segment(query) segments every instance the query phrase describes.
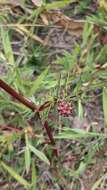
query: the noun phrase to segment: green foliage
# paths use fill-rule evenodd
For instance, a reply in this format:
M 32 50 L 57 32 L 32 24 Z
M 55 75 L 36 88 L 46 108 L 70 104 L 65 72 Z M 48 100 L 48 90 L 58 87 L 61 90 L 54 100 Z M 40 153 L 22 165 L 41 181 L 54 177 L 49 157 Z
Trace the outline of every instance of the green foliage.
M 29 96 L 33 95 L 40 87 L 40 86 L 43 82 L 43 81 L 46 77 L 48 73 L 48 67 L 46 70 L 41 73 L 41 75 L 39 75 L 39 76 L 36 80 L 32 82 L 32 86 L 30 90 Z
M 30 151 L 34 153 L 39 159 L 43 161 L 47 164 L 50 165 L 50 163 L 48 159 L 47 158 L 44 153 L 38 150 L 33 146 L 30 144 L 29 143 L 29 147 Z
M 79 1 L 79 3 L 77 7 L 75 9 L 75 13 L 78 13 L 83 14 L 88 10 L 92 0 L 81 0 L 83 1 Z
M 14 178 L 22 185 L 27 189 L 29 189 L 31 185 L 27 182 L 24 178 L 14 171 L 14 169 L 13 169 L 6 164 L 2 161 L 1 161 L 0 165 L 1 163 L 1 165 L 4 169 L 5 170 Z
M 83 119 L 83 109 L 80 98 L 78 101 L 78 116 L 81 122 Z
M 30 169 L 31 159 L 31 155 L 30 151 L 29 146 L 28 136 L 26 132 L 25 134 L 25 139 L 26 143 L 25 152 L 25 160 L 26 172 L 28 173 Z
M 107 21 L 106 12 L 104 11 L 100 11 L 102 10 L 98 11 L 96 15 L 92 15 L 91 17 L 87 16 L 87 18 L 88 22 L 93 23 L 94 25 L 94 23 L 100 26 L 105 29 L 107 29 Z
M 106 135 L 100 133 L 88 132 L 84 130 L 80 129 L 73 129 L 67 128 L 63 128 L 63 131 L 56 136 L 55 138 L 58 139 L 69 139 L 80 140 L 81 138 L 94 137 L 98 137 L 96 136 L 101 137 L 105 137 L 106 139 Z
M 107 88 L 103 88 L 103 107 L 104 117 L 105 125 L 107 128 Z
M 37 188 L 36 189 L 37 178 L 35 165 L 33 160 L 32 163 L 32 190 L 36 190 Z
M 65 0 L 61 1 L 56 1 L 51 3 L 47 3 L 45 6 L 45 7 L 47 10 L 54 9 L 63 8 L 70 3 L 77 1 L 75 0 Z
M 94 30 L 94 24 L 98 25 L 103 32 L 106 33 L 107 25 L 107 17 L 104 11 L 98 9 L 95 15 L 88 16 L 85 20 L 85 25 L 82 35 L 81 42 L 76 43 L 74 49 L 70 52 L 65 51 L 63 56 L 59 57 L 55 61 L 57 67 L 61 66 L 61 70 L 54 70 L 52 66 L 47 67 L 48 64 L 47 47 L 42 44 L 41 46 L 30 37 L 33 35 L 41 35 L 41 38 L 44 38 L 45 32 L 49 30 L 51 26 L 46 26 L 42 23 L 43 19 L 46 21 L 47 17 L 45 17 L 45 9 L 50 11 L 66 7 L 74 2 L 73 6 L 76 6 L 75 12 L 84 14 L 91 9 L 90 8 L 91 0 L 84 0 L 79 2 L 67 0 L 61 1 L 54 1 L 51 3 L 44 1 L 42 7 L 36 8 L 33 3 L 24 0 L 19 2 L 18 8 L 15 8 L 11 16 L 11 11 L 7 11 L 2 20 L 8 24 L 17 23 L 22 24 L 24 23 L 31 24 L 31 26 L 26 26 L 25 33 L 19 28 L 11 26 L 8 31 L 8 29 L 2 26 L 0 28 L 1 39 L 0 50 L 0 63 L 6 64 L 7 72 L 4 76 L 1 74 L 0 78 L 4 80 L 17 91 L 22 95 L 29 99 L 29 102 L 32 101 L 39 107 L 46 102 L 51 101 L 50 106 L 40 113 L 39 117 L 29 109 L 2 90 L 0 92 L 0 146 L 1 150 L 0 154 L 1 164 L 0 172 L 10 174 L 5 178 L 11 183 L 14 179 L 26 189 L 31 190 L 36 190 L 38 187 L 38 183 L 41 183 L 44 187 L 42 188 L 48 189 L 47 184 L 41 181 L 45 168 L 47 172 L 49 167 L 49 181 L 51 178 L 51 183 L 56 185 L 57 189 L 60 188 L 60 178 L 65 180 L 66 170 L 63 166 L 64 160 L 68 152 L 77 156 L 76 161 L 71 164 L 74 168 L 68 168 L 67 184 L 70 178 L 70 183 L 76 180 L 79 181 L 80 177 L 86 170 L 88 165 L 94 163 L 94 158 L 95 154 L 99 149 L 106 138 L 106 132 L 97 132 L 96 128 L 94 128 L 94 124 L 90 125 L 90 131 L 77 128 L 72 128 L 72 120 L 76 116 L 82 124 L 85 114 L 85 110 L 84 106 L 87 100 L 91 100 L 96 101 L 97 95 L 95 95 L 96 91 L 100 89 L 101 93 L 97 96 L 102 96 L 102 100 L 105 126 L 107 126 L 107 74 L 107 45 L 102 46 L 98 35 Z M 60 99 L 70 102 L 73 110 L 70 117 L 62 117 L 59 113 L 57 108 Z M 49 130 L 52 130 L 56 145 L 51 144 L 51 146 L 45 130 L 42 127 L 46 119 L 49 123 Z M 60 151 L 60 155 L 58 158 L 53 156 L 53 151 L 56 147 Z M 92 186 L 93 190 L 96 189 L 103 179 L 103 176 Z M 14 45 L 18 40 L 19 45 L 18 49 Z M 73 141 L 81 143 L 72 145 Z M 25 179 L 30 178 L 30 183 Z M 44 13 L 41 20 L 41 13 Z M 17 9 L 21 11 L 16 13 Z M 46 167 L 41 169 L 42 165 Z M 52 169 L 53 171 L 51 176 L 50 174 Z M 41 21 L 40 26 L 37 24 Z M 6 1 L 0 3 L 8 3 Z M 4 17 L 8 14 L 8 18 Z M 29 127 L 31 131 L 28 130 Z
M 1 25 L 0 30 L 2 41 L 4 51 L 7 61 L 7 63 L 13 66 L 14 68 L 14 58 L 12 49 L 11 44 L 9 37 L 9 35 L 8 31 L 4 31 L 3 27 Z
M 95 59 L 96 63 L 99 61 L 101 65 L 105 64 L 107 59 L 107 45 L 105 43 L 104 47 L 102 47 L 100 51 L 96 57 L 96 61 Z
M 64 65 L 63 66 L 64 70 L 68 72 L 72 71 L 73 68 L 74 70 L 76 63 L 77 65 L 77 61 L 79 54 L 80 56 L 80 50 L 81 52 L 80 46 L 77 44 L 72 53 L 69 53 L 65 51 L 64 56 L 62 58 L 58 58 L 56 62 L 58 64 Z

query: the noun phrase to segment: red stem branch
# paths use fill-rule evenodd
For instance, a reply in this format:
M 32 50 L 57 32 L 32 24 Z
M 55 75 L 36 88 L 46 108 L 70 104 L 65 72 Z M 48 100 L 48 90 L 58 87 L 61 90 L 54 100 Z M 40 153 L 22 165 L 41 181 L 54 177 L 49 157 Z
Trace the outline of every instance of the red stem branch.
M 0 87 L 3 89 L 12 96 L 19 101 L 29 108 L 33 111 L 34 111 L 38 110 L 37 106 L 29 100 L 17 92 L 11 87 L 2 80 L 0 78 Z
M 40 110 L 41 111 L 42 111 L 50 105 L 50 103 L 48 102 L 45 103 L 41 106 L 39 108 L 32 102 L 17 92 L 5 82 L 4 81 L 0 79 L 0 87 L 16 99 L 27 107 L 31 109 L 33 111 L 37 111 L 39 115 Z M 50 140 L 51 144 L 51 145 L 55 145 L 55 143 L 50 127 L 49 127 L 47 122 L 45 122 L 44 125 L 44 127 Z
M 58 151 L 56 147 L 55 149 L 55 141 L 52 134 L 51 129 L 51 127 L 49 126 L 47 121 L 44 122 L 44 127 L 47 133 L 50 140 L 51 144 L 53 147 L 53 152 L 56 157 L 58 157 Z

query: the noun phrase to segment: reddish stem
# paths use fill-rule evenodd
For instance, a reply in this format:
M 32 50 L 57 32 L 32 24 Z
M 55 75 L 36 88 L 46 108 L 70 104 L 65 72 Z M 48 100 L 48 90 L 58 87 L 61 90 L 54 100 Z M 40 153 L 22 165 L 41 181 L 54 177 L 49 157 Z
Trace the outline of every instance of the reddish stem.
M 56 145 L 55 144 L 53 137 L 51 133 L 51 129 L 50 126 L 49 126 L 47 121 L 45 121 L 44 126 L 45 129 L 48 135 L 52 145 Z
M 15 132 L 21 132 L 23 130 L 13 127 L 15 126 L 5 125 L 0 125 L 0 129 L 8 129 Z
M 0 87 L 3 89 L 12 96 L 20 102 L 22 103 L 33 111 L 37 111 L 39 115 L 40 110 L 41 111 L 42 111 L 50 105 L 50 103 L 48 102 L 45 103 L 41 106 L 39 108 L 32 102 L 17 92 L 5 82 L 4 81 L 0 79 Z M 44 125 L 44 129 L 45 127 L 46 131 L 51 143 L 51 145 L 55 145 L 55 142 L 52 134 L 51 131 L 50 127 L 48 126 L 48 122 L 45 122 Z M 56 154 L 56 150 L 55 149 L 54 154 Z
M 37 106 L 29 100 L 28 99 L 24 97 L 20 94 L 17 92 L 11 87 L 2 80 L 0 78 L 0 87 L 3 89 L 12 96 L 22 103 L 29 108 L 34 111 L 39 109 L 37 107 Z
M 47 121 L 45 121 L 44 126 L 45 129 L 47 133 L 50 140 L 52 146 L 54 147 L 55 146 L 55 142 L 53 136 L 51 132 L 51 127 L 49 126 Z M 53 148 L 53 152 L 56 157 L 58 157 L 58 152 L 57 148 Z
M 45 109 L 50 106 L 50 101 L 45 102 L 44 104 L 39 107 L 38 111 L 40 112 L 44 110 Z

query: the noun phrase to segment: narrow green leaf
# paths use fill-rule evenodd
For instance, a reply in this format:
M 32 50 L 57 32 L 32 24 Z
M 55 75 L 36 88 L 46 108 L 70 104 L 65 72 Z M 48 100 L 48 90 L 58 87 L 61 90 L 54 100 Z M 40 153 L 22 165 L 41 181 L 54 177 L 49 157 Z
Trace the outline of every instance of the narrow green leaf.
M 72 3 L 78 1 L 76 0 L 64 0 L 60 1 L 56 1 L 51 3 L 47 3 L 45 7 L 47 10 L 59 8 L 64 8 L 67 4 Z
M 63 129 L 64 131 L 60 133 L 56 136 L 54 137 L 57 139 L 73 139 L 77 140 L 75 139 L 79 140 L 80 138 L 93 137 L 97 137 L 98 136 L 106 138 L 106 135 L 105 134 L 90 132 L 88 132 L 84 130 L 78 129 L 73 129 L 65 128 Z
M 78 116 L 81 122 L 83 119 L 83 109 L 80 98 L 78 101 Z
M 82 34 L 83 41 L 81 47 L 83 48 L 87 47 L 88 39 L 90 35 L 91 34 L 93 29 L 93 25 L 88 23 L 87 21 L 84 26 L 83 35 Z
M 0 163 L 3 168 L 14 178 L 22 185 L 27 189 L 30 188 L 31 184 L 30 186 L 30 183 L 29 183 L 23 178 L 18 174 L 10 167 L 2 161 L 0 162 L 2 163 Z
M 43 82 L 43 81 L 47 75 L 49 68 L 46 69 L 46 70 L 42 72 L 40 76 L 34 81 L 33 80 L 32 86 L 29 93 L 29 96 L 32 96 L 40 87 L 40 86 Z
M 26 170 L 27 174 L 28 174 L 30 167 L 31 160 L 30 151 L 28 147 L 25 147 L 25 162 Z
M 46 164 L 50 165 L 50 163 L 48 159 L 43 152 L 42 152 L 38 150 L 33 146 L 30 144 L 29 143 L 29 148 L 31 151 L 32 152 L 41 160 L 45 162 Z
M 104 87 L 103 90 L 103 107 L 104 117 L 105 125 L 107 128 L 107 88 Z
M 83 174 L 84 170 L 85 172 L 86 166 L 87 164 L 85 162 L 81 162 L 77 171 L 78 176 L 79 175 Z
M 9 31 L 5 31 L 1 25 L 1 29 L 0 27 L 1 31 L 1 34 L 2 42 L 4 50 L 5 55 L 7 60 L 10 65 L 14 65 L 14 58 L 12 49 L 9 37 L 8 32 Z
M 31 156 L 29 147 L 29 143 L 27 133 L 25 135 L 26 146 L 25 149 L 25 160 L 26 172 L 28 173 L 30 169 L 31 160 Z
M 36 180 L 37 182 L 36 170 L 35 165 L 33 160 L 32 162 L 32 190 L 36 190 Z
M 91 135 L 94 136 L 100 136 L 98 135 L 103 136 L 107 136 L 103 133 L 89 132 L 86 131 L 82 129 L 76 128 L 66 128 L 68 127 L 62 129 L 65 131 L 72 132 L 73 134 L 77 134 L 75 133 L 80 134 L 87 134 L 91 136 Z
M 79 176 L 83 174 L 86 168 L 87 164 L 86 163 L 82 161 L 81 163 L 80 161 L 80 164 L 77 170 L 72 172 L 71 171 L 71 176 L 78 178 Z

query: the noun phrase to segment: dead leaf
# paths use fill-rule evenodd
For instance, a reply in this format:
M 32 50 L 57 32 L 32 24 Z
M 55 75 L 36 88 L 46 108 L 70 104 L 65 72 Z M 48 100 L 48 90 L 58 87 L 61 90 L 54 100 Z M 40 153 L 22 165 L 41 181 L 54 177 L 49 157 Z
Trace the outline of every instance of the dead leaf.
M 31 0 L 35 6 L 36 5 L 38 7 L 42 6 L 43 2 L 42 0 Z
M 77 20 L 70 18 L 66 16 L 62 13 L 59 11 L 54 11 L 50 12 L 48 11 L 44 13 L 45 17 L 46 20 L 50 23 L 54 25 L 54 24 L 60 27 L 64 28 L 65 31 L 67 31 L 73 35 L 78 36 L 78 37 L 81 36 L 83 30 L 84 24 L 84 20 Z
M 49 25 L 49 23 L 45 14 L 41 14 L 40 16 L 42 20 L 45 25 Z
M 105 9 L 103 10 L 107 11 L 107 1 L 105 0 L 99 0 L 99 4 L 100 8 Z
M 16 31 L 21 32 L 19 33 L 23 35 L 24 32 L 27 36 L 40 43 L 43 45 L 44 45 L 44 41 L 39 37 L 38 36 L 31 33 L 30 32 L 27 28 L 19 24 L 20 25 L 17 24 L 15 29 Z M 17 30 L 17 29 L 18 29 L 19 30 Z

